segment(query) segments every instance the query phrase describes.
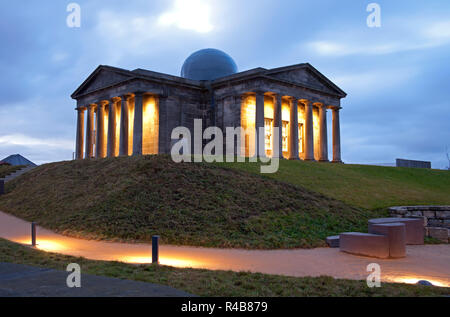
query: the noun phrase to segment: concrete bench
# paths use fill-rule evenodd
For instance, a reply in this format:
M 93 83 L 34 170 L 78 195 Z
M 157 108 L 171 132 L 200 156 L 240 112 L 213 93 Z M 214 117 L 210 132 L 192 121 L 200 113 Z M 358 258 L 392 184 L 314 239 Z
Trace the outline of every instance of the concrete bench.
M 411 245 L 424 245 L 424 224 L 422 219 L 418 218 L 378 218 L 369 220 L 368 229 L 369 233 L 375 232 L 373 228 L 374 224 L 375 225 L 390 223 L 404 223 L 406 232 L 406 244 Z
M 406 227 L 404 223 L 391 223 L 373 224 L 369 233 L 374 234 L 383 235 L 388 237 L 389 249 L 389 258 L 402 258 L 406 256 Z
M 354 232 L 349 232 L 345 233 L 340 233 L 340 251 L 358 255 L 381 258 L 389 258 L 389 240 L 387 236 L 383 235 L 362 233 Z

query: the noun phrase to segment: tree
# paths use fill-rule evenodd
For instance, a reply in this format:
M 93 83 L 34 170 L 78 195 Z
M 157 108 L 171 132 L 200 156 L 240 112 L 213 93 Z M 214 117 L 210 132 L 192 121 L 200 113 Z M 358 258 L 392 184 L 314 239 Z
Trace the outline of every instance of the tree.
M 448 162 L 448 164 L 447 169 L 450 170 L 450 156 L 448 147 L 446 147 L 446 154 Z

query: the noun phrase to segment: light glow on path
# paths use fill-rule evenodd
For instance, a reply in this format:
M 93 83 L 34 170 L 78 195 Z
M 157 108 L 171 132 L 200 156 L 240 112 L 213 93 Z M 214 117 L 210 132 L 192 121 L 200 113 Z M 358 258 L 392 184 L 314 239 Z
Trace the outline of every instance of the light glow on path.
M 389 282 L 415 284 L 420 280 L 426 280 L 437 286 L 445 286 L 450 287 L 450 245 L 407 246 L 407 257 L 403 259 L 376 259 L 351 255 L 341 252 L 337 249 L 325 248 L 285 250 L 259 250 L 219 249 L 160 245 L 160 264 L 170 266 L 182 268 L 197 268 L 213 270 L 221 270 L 244 271 L 301 277 L 306 276 L 330 276 L 343 279 L 365 280 L 369 274 L 366 270 L 368 263 L 380 263 L 382 282 Z M 122 243 L 77 239 L 61 235 L 42 228 L 37 227 L 37 249 L 52 252 L 95 260 L 114 261 L 137 264 L 151 264 L 151 244 L 129 243 Z M 31 245 L 30 233 L 31 229 L 31 224 L 13 216 L 0 212 L 0 237 L 8 240 L 27 245 Z

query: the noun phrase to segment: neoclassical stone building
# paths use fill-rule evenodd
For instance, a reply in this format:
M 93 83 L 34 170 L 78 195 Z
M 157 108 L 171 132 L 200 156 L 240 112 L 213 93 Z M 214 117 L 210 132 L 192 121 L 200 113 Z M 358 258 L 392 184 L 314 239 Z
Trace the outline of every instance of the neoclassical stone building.
M 259 128 L 265 127 L 265 151 L 268 156 L 272 155 L 273 148 L 272 127 L 280 127 L 279 153 L 283 153 L 283 158 L 322 161 L 328 161 L 327 110 L 332 111 L 332 162 L 341 162 L 340 129 L 340 118 L 341 100 L 347 94 L 308 63 L 272 69 L 257 68 L 238 73 L 236 63 L 226 54 L 211 48 L 193 53 L 184 63 L 180 77 L 173 76 L 142 69 L 128 70 L 100 65 L 71 96 L 77 101 L 77 112 L 76 159 L 95 157 L 99 158 L 132 155 L 170 153 L 171 147 L 176 140 L 171 140 L 171 131 L 180 125 L 193 131 L 194 119 L 202 119 L 203 127 L 216 126 L 225 131 L 227 127 Z M 245 153 L 236 154 L 253 155 L 252 142 L 245 140 Z

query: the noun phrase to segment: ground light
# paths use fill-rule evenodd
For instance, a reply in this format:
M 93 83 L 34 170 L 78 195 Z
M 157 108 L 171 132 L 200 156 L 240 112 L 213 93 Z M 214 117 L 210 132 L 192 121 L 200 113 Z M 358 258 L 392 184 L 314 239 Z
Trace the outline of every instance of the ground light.
M 389 278 L 389 282 L 390 281 L 397 283 L 412 284 L 425 285 L 425 281 L 429 283 L 433 286 L 444 287 L 449 287 L 450 283 L 445 283 L 445 282 L 430 278 L 426 277 L 405 276 L 400 276 L 402 277 L 397 277 Z

